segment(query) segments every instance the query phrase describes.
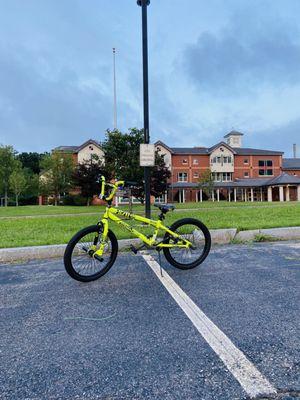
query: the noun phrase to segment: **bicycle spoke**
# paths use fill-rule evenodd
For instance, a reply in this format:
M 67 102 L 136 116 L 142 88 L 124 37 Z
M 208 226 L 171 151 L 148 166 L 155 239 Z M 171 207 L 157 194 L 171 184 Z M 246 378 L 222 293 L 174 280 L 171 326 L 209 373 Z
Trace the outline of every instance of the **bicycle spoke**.
M 110 242 L 106 241 L 105 242 L 101 239 L 101 235 L 97 238 L 97 242 L 95 245 L 95 233 L 90 233 L 80 239 L 80 241 L 76 244 L 72 257 L 72 264 L 75 271 L 79 274 L 83 276 L 90 276 L 100 272 L 105 266 L 110 259 L 111 255 L 111 247 Z M 101 244 L 105 243 L 102 257 L 103 261 L 101 262 L 95 259 L 92 255 L 94 250 L 99 250 Z

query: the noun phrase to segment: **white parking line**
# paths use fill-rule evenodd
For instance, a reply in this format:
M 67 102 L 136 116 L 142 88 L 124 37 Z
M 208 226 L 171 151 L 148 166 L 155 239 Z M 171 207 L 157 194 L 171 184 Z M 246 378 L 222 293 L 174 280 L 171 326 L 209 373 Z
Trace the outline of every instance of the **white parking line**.
M 275 388 L 257 369 L 235 345 L 231 341 L 205 314 L 190 298 L 175 282 L 167 273 L 164 269 L 162 277 L 159 264 L 155 261 L 151 255 L 143 253 L 142 255 L 144 259 L 170 294 L 188 317 L 205 340 L 220 358 L 248 395 L 252 398 L 261 395 L 277 394 L 277 392 Z

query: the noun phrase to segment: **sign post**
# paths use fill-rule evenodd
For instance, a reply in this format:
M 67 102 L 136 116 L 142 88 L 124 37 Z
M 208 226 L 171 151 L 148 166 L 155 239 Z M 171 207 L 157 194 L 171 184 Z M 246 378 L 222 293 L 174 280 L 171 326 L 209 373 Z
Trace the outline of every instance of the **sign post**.
M 140 166 L 145 167 L 151 167 L 155 165 L 155 151 L 154 144 L 140 144 Z
M 144 144 L 150 144 L 149 125 L 149 106 L 148 83 L 148 49 L 147 26 L 147 7 L 150 3 L 150 0 L 137 0 L 137 4 L 142 7 L 142 34 L 143 56 L 143 93 L 144 115 Z M 145 191 L 145 214 L 147 218 L 151 218 L 150 190 L 150 170 L 149 166 L 145 166 L 144 169 Z

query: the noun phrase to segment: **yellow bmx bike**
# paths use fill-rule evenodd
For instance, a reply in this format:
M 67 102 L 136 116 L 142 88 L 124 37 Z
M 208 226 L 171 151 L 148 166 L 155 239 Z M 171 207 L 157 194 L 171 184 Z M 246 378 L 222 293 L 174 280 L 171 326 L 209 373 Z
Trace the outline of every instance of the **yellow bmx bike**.
M 202 263 L 208 255 L 211 247 L 211 237 L 208 229 L 200 220 L 192 218 L 186 218 L 178 220 L 168 227 L 163 224 L 166 213 L 175 209 L 174 205 L 164 204 L 153 204 L 161 210 L 157 221 L 142 216 L 127 212 L 111 205 L 117 190 L 121 187 L 131 186 L 123 181 L 118 181 L 114 183 L 108 183 L 103 176 L 101 182 L 101 193 L 99 197 L 108 202 L 102 219 L 95 225 L 89 226 L 81 230 L 72 237 L 66 248 L 64 256 L 64 263 L 67 273 L 73 278 L 79 281 L 86 282 L 96 280 L 105 274 L 112 266 L 116 259 L 118 251 L 118 242 L 116 236 L 109 227 L 109 221 L 113 221 L 142 241 L 142 245 L 138 247 L 131 246 L 131 250 L 135 253 L 145 248 L 158 250 L 159 254 L 162 250 L 168 262 L 175 267 L 182 269 L 191 269 Z M 152 228 L 152 232 L 149 236 L 140 232 L 124 221 L 124 219 L 137 221 Z

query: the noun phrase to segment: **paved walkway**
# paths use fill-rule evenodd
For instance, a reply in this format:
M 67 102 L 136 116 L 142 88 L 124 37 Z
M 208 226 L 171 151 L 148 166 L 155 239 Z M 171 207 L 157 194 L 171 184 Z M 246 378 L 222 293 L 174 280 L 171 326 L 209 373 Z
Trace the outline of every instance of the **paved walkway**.
M 109 273 L 99 280 L 88 284 L 82 284 L 73 280 L 65 273 L 61 260 L 35 261 L 20 265 L 4 265 L 0 267 L 1 336 L 0 399 L 229 399 L 265 398 L 264 392 L 272 399 L 300 399 L 299 287 L 300 271 L 300 243 L 265 243 L 248 246 L 223 246 L 215 248 L 203 265 L 189 271 L 176 270 L 163 260 L 163 277 L 158 269 L 155 254 L 145 255 L 119 254 L 117 261 Z

